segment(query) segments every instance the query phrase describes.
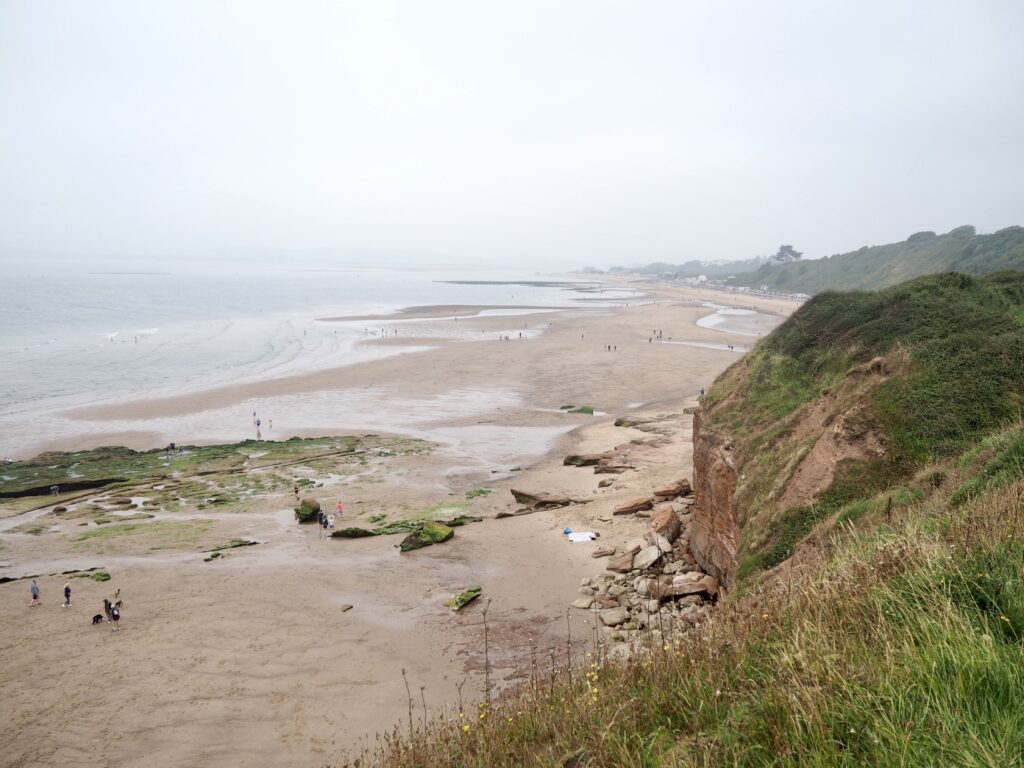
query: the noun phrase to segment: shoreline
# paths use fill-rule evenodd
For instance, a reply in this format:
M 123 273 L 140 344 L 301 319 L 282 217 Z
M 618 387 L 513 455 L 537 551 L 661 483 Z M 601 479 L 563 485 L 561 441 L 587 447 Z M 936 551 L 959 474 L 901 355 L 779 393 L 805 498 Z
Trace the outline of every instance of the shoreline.
M 646 521 L 611 516 L 612 507 L 653 487 L 690 474 L 689 417 L 682 416 L 705 383 L 739 356 L 733 351 L 680 346 L 680 338 L 717 343 L 744 338 L 695 325 L 709 310 L 670 290 L 657 303 L 611 310 L 567 310 L 532 340 L 441 343 L 433 350 L 320 373 L 313 381 L 289 381 L 296 404 L 310 401 L 324 423 L 317 392 L 362 393 L 356 402 L 379 422 L 386 416 L 405 429 L 381 439 L 386 449 L 362 452 L 345 463 L 312 461 L 268 473 L 255 467 L 216 482 L 216 476 L 174 478 L 175 490 L 151 488 L 130 492 L 156 518 L 113 530 L 90 522 L 93 507 L 122 515 L 126 509 L 101 492 L 73 504 L 70 519 L 50 509 L 32 514 L 37 534 L 9 516 L 10 529 L 0 534 L 0 575 L 100 566 L 113 580 L 74 580 L 76 599 L 86 607 L 61 613 L 53 601 L 65 575 L 39 579 L 49 607 L 27 611 L 20 600 L 26 581 L 0 585 L 0 642 L 11 651 L 3 672 L 0 716 L 20 735 L 0 747 L 15 759 L 116 767 L 135 765 L 144 754 L 153 767 L 216 763 L 229 766 L 271 761 L 286 766 L 328 763 L 405 717 L 407 705 L 402 669 L 413 687 L 423 686 L 432 713 L 462 697 L 474 702 L 483 693 L 482 601 L 453 614 L 442 602 L 471 584 L 479 584 L 490 602 L 491 677 L 500 686 L 514 684 L 530 667 L 531 653 L 566 647 L 567 607 L 578 595 L 580 580 L 604 569 L 591 543 L 568 544 L 563 528 L 602 532 L 601 542 L 620 543 L 641 534 Z M 292 482 L 302 478 L 306 491 L 332 508 L 334 499 L 345 499 L 344 525 L 367 525 L 379 513 L 390 520 L 438 509 L 458 509 L 485 521 L 458 528 L 453 541 L 412 553 L 398 554 L 393 537 L 324 541 L 309 527 L 294 524 Z M 633 469 L 618 476 L 564 465 L 561 457 L 628 445 Z M 510 488 L 561 494 L 588 503 L 498 520 L 499 513 L 516 511 Z M 121 587 L 125 597 L 124 632 L 115 636 L 87 624 L 90 608 Z M 95 423 L 114 431 L 132 423 L 146 440 L 144 427 L 166 423 L 176 410 L 208 405 L 183 397 L 179 403 L 154 403 L 145 418 Z M 614 426 L 615 417 L 630 414 L 681 414 L 662 432 Z M 208 483 L 247 483 L 263 490 L 225 506 L 209 506 L 208 497 L 225 493 Z M 572 610 L 568 622 L 577 645 L 594 635 L 594 614 Z M 251 538 L 263 543 L 232 551 L 225 558 L 205 563 L 208 550 L 235 538 Z M 67 737 L 53 737 L 48 723 L 73 720 L 82 726 Z M 251 401 L 231 399 L 228 408 L 251 426 Z M 568 414 L 560 406 L 589 404 L 604 415 Z M 406 437 L 412 430 L 437 446 L 424 452 Z M 510 458 L 517 451 L 532 458 L 516 472 Z M 647 341 L 657 327 L 674 343 Z M 559 428 L 531 447 L 523 442 Z M 353 422 L 356 412 L 343 413 L 337 423 Z M 116 681 L 96 689 L 94 678 Z

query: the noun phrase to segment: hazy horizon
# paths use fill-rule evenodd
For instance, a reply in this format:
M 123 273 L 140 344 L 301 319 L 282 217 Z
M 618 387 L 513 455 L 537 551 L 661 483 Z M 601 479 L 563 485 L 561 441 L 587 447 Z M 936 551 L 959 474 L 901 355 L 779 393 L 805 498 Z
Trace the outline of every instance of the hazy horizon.
M 654 3 L 566 2 L 544 4 L 259 2 L 140 4 L 6 3 L 0 6 L 0 255 L 169 259 L 293 257 L 307 263 L 374 263 L 396 266 L 557 269 L 753 257 L 790 242 L 809 259 L 971 223 L 985 232 L 1024 222 L 1024 147 L 1018 128 L 1024 121 L 1024 49 L 1016 38 L 1024 23 L 1024 5 L 1006 0 L 966 5 L 948 0 L 930 3 Z

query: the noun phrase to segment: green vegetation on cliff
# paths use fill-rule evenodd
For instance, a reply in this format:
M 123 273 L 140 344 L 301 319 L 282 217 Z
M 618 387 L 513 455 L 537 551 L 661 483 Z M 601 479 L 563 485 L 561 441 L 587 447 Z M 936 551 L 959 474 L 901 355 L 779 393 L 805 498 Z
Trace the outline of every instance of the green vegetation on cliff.
M 720 378 L 704 400 L 708 423 L 729 430 L 736 438 L 736 462 L 747 479 L 738 487 L 737 498 L 744 534 L 740 557 L 742 574 L 776 565 L 787 557 L 816 523 L 872 496 L 905 483 L 923 465 L 962 453 L 987 435 L 1019 417 L 1024 404 L 1024 273 L 1007 272 L 979 278 L 956 274 L 933 275 L 878 292 L 824 293 L 815 297 Z M 831 429 L 835 467 L 826 467 L 829 481 L 812 496 L 792 505 L 788 482 L 813 449 L 826 454 L 821 436 Z M 810 469 L 822 473 L 821 456 L 815 455 Z
M 962 226 L 940 236 L 930 231 L 916 233 L 903 242 L 862 248 L 852 252 L 815 260 L 799 260 L 784 264 L 770 262 L 753 271 L 736 274 L 727 281 L 731 285 L 768 288 L 772 290 L 813 294 L 832 289 L 850 290 L 883 288 L 918 277 L 948 271 L 979 275 L 1005 270 L 1024 270 L 1024 227 L 1016 226 L 1006 228 L 989 235 L 977 235 L 973 226 Z

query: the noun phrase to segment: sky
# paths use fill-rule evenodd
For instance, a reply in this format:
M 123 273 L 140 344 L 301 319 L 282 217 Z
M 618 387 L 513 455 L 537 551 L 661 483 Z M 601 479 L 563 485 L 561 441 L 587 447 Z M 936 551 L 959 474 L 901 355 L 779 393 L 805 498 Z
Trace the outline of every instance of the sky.
M 374 257 L 422 266 L 434 262 L 556 268 L 769 255 L 785 242 L 814 257 L 902 239 L 918 230 L 944 231 L 969 222 L 985 232 L 1024 222 L 1024 4 L 1017 0 L 875 0 L 606 2 L 599 0 L 284 2 L 89 2 L 0 0 L 0 253 L 192 258 L 308 254 L 331 262 Z

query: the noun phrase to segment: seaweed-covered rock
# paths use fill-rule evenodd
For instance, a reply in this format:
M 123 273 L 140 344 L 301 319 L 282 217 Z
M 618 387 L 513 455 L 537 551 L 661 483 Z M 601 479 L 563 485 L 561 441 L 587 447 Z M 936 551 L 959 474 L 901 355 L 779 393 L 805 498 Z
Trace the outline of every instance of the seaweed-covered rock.
M 429 521 L 423 523 L 418 529 L 411 533 L 398 546 L 403 553 L 449 540 L 454 536 L 454 531 L 448 526 L 437 522 Z
M 302 499 L 299 506 L 294 509 L 297 521 L 300 523 L 311 523 L 316 522 L 318 513 L 321 511 L 321 506 L 317 500 L 308 497 Z
M 462 592 L 453 596 L 449 600 L 445 601 L 445 605 L 455 611 L 457 611 L 480 596 L 482 589 L 480 586 L 471 586 Z
M 359 527 L 347 527 L 333 531 L 331 535 L 334 538 L 355 538 L 368 537 L 378 535 L 372 530 Z

